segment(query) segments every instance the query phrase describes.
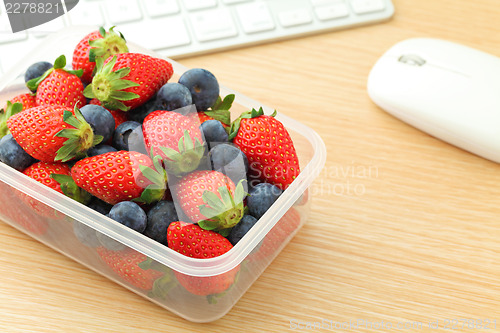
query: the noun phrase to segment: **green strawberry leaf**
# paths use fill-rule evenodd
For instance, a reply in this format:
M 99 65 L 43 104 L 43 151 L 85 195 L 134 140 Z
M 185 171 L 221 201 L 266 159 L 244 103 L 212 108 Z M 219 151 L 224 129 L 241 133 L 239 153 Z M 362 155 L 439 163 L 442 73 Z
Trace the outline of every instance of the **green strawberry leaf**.
M 59 183 L 62 191 L 65 195 L 85 205 L 89 203 L 92 197 L 90 193 L 79 187 L 76 184 L 72 177 L 68 175 L 56 174 L 52 173 L 50 177 Z

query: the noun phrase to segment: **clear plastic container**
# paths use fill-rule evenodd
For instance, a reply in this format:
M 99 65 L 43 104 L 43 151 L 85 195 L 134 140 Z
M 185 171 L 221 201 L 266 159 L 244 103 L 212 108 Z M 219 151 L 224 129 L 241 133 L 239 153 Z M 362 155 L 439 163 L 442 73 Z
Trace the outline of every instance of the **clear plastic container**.
M 103 215 L 60 194 L 0 162 L 0 218 L 34 238 L 121 285 L 190 321 L 197 322 L 210 322 L 224 316 L 260 275 L 306 221 L 310 208 L 311 198 L 308 194 L 308 188 L 325 164 L 326 152 L 323 141 L 312 129 L 279 113 L 277 117 L 287 128 L 294 142 L 301 167 L 301 173 L 275 203 L 240 242 L 224 255 L 209 259 L 195 259 L 184 256 L 118 223 Z M 0 79 L 0 105 L 4 105 L 6 100 L 20 93 L 27 92 L 24 84 L 23 75 L 26 68 L 36 61 L 54 61 L 60 54 L 65 54 L 69 64 L 74 46 L 88 33 L 92 31 L 93 27 L 78 27 L 63 31 L 46 39 Z M 154 285 L 140 285 L 103 260 L 94 244 L 88 242 L 82 243 L 75 235 L 75 230 L 82 230 L 98 233 L 102 237 L 108 237 L 120 243 L 121 250 L 114 252 L 114 261 L 139 256 L 143 271 L 157 279 Z M 178 279 L 188 279 L 193 283 L 207 283 L 219 278 L 224 278 L 227 274 L 236 276 L 233 284 L 224 292 L 216 295 L 200 296 L 191 293 L 178 283 Z M 271 114 L 274 110 L 227 88 L 221 87 L 221 96 L 234 93 L 236 97 L 232 116 L 237 117 L 241 112 L 262 106 L 267 114 Z M 187 68 L 171 60 L 175 70 L 174 83 Z M 129 45 L 131 52 L 139 52 L 161 57 L 153 52 L 134 45 Z

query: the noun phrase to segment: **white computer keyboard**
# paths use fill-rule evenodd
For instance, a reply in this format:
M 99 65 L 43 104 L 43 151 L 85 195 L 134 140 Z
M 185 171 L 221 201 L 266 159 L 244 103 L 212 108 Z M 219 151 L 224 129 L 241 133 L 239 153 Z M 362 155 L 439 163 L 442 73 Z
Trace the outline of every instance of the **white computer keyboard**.
M 28 52 L 47 34 L 70 25 L 92 25 L 109 27 L 115 25 L 125 36 L 129 40 L 156 51 L 165 56 L 176 58 L 230 48 L 282 39 L 383 21 L 391 17 L 395 11 L 391 0 L 80 0 L 76 7 L 63 16 L 40 26 L 14 34 L 11 33 L 7 17 L 0 5 L 0 74 L 6 71 L 21 57 Z

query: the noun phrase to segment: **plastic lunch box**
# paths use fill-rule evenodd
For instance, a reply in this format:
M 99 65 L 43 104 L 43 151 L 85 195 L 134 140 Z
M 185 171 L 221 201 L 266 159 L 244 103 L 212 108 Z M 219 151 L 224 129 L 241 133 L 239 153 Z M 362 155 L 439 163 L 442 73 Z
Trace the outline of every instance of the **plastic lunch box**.
M 52 248 L 191 322 L 210 322 L 224 316 L 260 275 L 306 221 L 310 209 L 311 197 L 308 193 L 308 188 L 325 164 L 326 154 L 324 143 L 314 130 L 279 113 L 276 118 L 285 124 L 293 140 L 300 160 L 301 173 L 271 208 L 233 249 L 221 256 L 209 259 L 195 259 L 184 256 L 60 194 L 0 162 L 0 218 L 4 221 Z M 99 256 L 95 248 L 79 241 L 73 230 L 82 224 L 124 245 L 121 253 L 136 251 L 148 258 L 149 269 L 157 270 L 162 277 L 158 282 L 156 293 L 135 286 L 114 272 Z M 93 27 L 79 27 L 66 30 L 49 37 L 9 72 L 0 78 L 0 105 L 4 105 L 6 100 L 20 93 L 27 92 L 23 80 L 24 69 L 36 61 L 54 61 L 60 54 L 65 54 L 69 65 L 74 47 Z M 175 280 L 180 275 L 191 280 L 203 282 L 237 270 L 235 281 L 224 293 L 207 296 L 198 296 L 190 293 Z M 221 87 L 222 97 L 233 92 L 236 96 L 233 112 L 234 117 L 251 108 L 260 108 L 261 104 L 227 88 Z M 173 83 L 187 69 L 172 60 L 175 72 Z M 130 51 L 144 53 L 159 57 L 159 55 L 129 43 Z M 31 204 L 27 205 L 25 200 L 19 200 L 20 196 L 30 196 Z M 263 106 L 266 114 L 271 114 L 274 110 Z

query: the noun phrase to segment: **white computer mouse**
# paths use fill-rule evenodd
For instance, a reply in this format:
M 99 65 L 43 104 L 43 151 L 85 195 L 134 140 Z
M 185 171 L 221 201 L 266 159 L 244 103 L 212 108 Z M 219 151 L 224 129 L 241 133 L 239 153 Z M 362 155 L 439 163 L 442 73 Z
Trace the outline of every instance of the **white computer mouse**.
M 380 107 L 396 117 L 427 133 L 475 154 L 496 162 L 500 162 L 500 58 L 462 45 L 442 40 L 427 38 L 415 38 L 402 41 L 391 48 L 377 61 L 370 73 L 368 80 L 368 92 L 371 99 Z

